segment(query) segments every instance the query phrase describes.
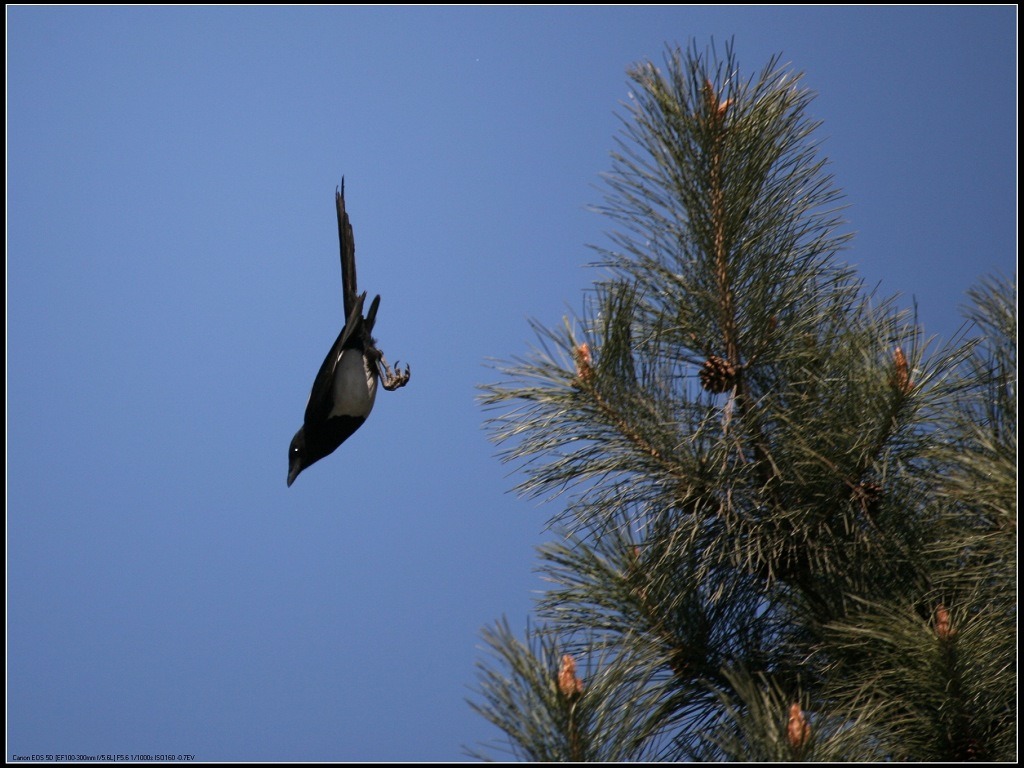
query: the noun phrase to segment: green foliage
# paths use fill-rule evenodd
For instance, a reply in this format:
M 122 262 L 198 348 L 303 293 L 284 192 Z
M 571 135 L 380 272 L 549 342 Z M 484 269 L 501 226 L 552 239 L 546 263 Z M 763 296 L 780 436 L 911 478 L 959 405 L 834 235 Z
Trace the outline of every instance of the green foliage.
M 479 712 L 507 734 L 512 754 L 531 760 L 917 760 L 1012 759 L 1015 753 L 1016 541 L 1016 293 L 1009 281 L 987 282 L 971 294 L 976 335 L 938 347 L 925 341 L 914 317 L 871 293 L 835 258 L 844 243 L 835 190 L 814 144 L 809 92 L 774 58 L 757 76 L 743 81 L 731 48 L 721 60 L 694 50 L 669 52 L 663 72 L 647 62 L 631 70 L 634 92 L 601 211 L 617 224 L 610 248 L 597 251 L 608 274 L 588 296 L 582 313 L 554 331 L 535 325 L 539 344 L 532 354 L 501 367 L 502 381 L 482 387 L 492 436 L 523 473 L 518 491 L 564 501 L 552 524 L 564 537 L 541 548 L 541 570 L 551 586 L 537 604 L 544 624 L 521 644 L 502 623 L 485 635 L 501 669 L 482 665 Z M 582 663 L 584 691 L 569 698 L 558 686 L 559 660 L 568 654 Z
M 559 674 L 565 654 L 560 652 L 556 634 L 545 632 L 528 632 L 526 643 L 520 642 L 511 632 L 506 622 L 500 622 L 493 629 L 485 631 L 484 638 L 501 669 L 481 666 L 481 691 L 484 703 L 471 705 L 481 714 L 509 734 L 509 750 L 515 757 L 536 762 L 563 761 L 582 762 L 642 759 L 657 741 L 652 739 L 658 719 L 660 687 L 653 678 L 656 670 L 630 660 L 604 655 L 593 669 L 585 671 L 586 683 L 579 691 L 561 687 Z

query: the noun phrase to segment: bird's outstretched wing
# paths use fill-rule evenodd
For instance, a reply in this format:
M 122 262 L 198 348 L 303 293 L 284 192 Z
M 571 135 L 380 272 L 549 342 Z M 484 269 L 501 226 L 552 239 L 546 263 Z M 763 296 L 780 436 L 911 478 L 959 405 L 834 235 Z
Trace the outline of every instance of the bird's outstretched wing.
M 324 360 L 316 376 L 307 405 L 304 417 L 304 424 L 320 424 L 326 422 L 332 409 L 333 403 L 334 373 L 342 352 L 349 339 L 357 330 L 362 322 L 362 312 L 366 293 L 355 298 L 346 323 Z
M 343 177 L 340 190 L 336 190 L 336 203 L 339 237 L 343 292 L 345 318 L 350 318 L 358 297 L 358 293 L 354 249 L 353 229 L 345 208 L 344 187 Z

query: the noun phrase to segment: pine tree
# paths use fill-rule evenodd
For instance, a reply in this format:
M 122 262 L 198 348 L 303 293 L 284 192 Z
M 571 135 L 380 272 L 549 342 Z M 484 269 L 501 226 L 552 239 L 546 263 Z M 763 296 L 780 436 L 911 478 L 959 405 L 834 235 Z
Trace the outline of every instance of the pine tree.
M 866 288 L 836 256 L 845 243 L 836 190 L 815 144 L 810 92 L 776 57 L 757 75 L 743 80 L 731 47 L 723 56 L 670 49 L 662 70 L 647 62 L 630 70 L 633 92 L 601 209 L 616 225 L 611 248 L 599 250 L 603 272 L 579 315 L 555 330 L 535 325 L 539 343 L 531 355 L 500 366 L 503 380 L 483 387 L 492 437 L 522 470 L 521 493 L 564 500 L 551 524 L 559 537 L 538 550 L 548 588 L 537 604 L 538 622 L 521 642 L 503 621 L 484 632 L 493 659 L 481 663 L 476 710 L 506 733 L 510 753 L 528 760 L 1014 760 L 1016 719 L 1016 295 L 1013 283 L 993 279 L 971 293 L 973 330 L 940 347 L 926 342 L 915 317 Z

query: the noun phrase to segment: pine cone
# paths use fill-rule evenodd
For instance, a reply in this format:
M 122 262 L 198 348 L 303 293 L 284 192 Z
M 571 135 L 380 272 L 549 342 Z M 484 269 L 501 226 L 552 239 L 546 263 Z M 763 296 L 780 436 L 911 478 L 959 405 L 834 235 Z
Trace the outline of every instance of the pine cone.
M 793 749 L 800 749 L 806 744 L 811 734 L 811 727 L 806 718 L 799 704 L 795 702 L 790 706 L 787 728 L 788 741 Z
M 566 654 L 562 656 L 560 667 L 557 676 L 558 688 L 564 697 L 572 699 L 582 694 L 584 688 L 584 684 L 576 675 L 576 663 L 572 655 Z
M 894 351 L 894 370 L 890 377 L 890 383 L 891 387 L 904 395 L 908 394 L 913 390 L 914 385 L 910 377 L 908 362 L 901 348 L 897 346 Z
M 713 354 L 705 362 L 699 373 L 699 378 L 702 386 L 705 390 L 717 394 L 725 392 L 734 385 L 737 372 L 736 367 L 729 361 Z
M 872 481 L 862 481 L 853 487 L 853 498 L 861 504 L 863 509 L 868 513 L 874 515 L 877 511 L 885 489 L 879 484 Z
M 576 365 L 576 379 L 577 383 L 584 383 L 588 382 L 593 378 L 594 374 L 592 359 L 588 344 L 582 343 L 574 348 L 573 354 Z
M 953 626 L 949 611 L 944 605 L 940 604 L 936 607 L 935 616 L 935 633 L 942 641 L 948 641 L 955 637 L 956 631 Z

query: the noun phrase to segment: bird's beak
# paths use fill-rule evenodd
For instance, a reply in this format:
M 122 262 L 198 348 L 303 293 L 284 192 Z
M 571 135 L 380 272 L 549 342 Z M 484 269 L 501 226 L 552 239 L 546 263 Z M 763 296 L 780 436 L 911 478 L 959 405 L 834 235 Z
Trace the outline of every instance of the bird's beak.
M 300 427 L 293 438 L 289 446 L 288 457 L 289 468 L 287 480 L 287 486 L 290 487 L 301 472 L 304 466 L 303 458 L 305 441 L 304 434 L 304 427 Z

